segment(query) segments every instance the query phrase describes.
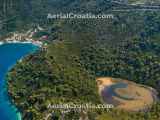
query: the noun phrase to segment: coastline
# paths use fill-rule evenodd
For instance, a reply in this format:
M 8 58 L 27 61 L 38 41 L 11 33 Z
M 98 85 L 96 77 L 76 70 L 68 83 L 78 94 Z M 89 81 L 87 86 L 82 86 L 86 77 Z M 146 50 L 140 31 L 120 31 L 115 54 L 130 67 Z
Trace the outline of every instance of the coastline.
M 14 43 L 23 44 L 31 44 L 35 46 L 40 48 L 42 45 L 40 44 L 36 44 L 35 42 L 27 41 L 19 41 L 13 40 L 15 41 L 3 42 L 2 46 L 4 44 L 10 44 Z M 21 111 L 19 111 L 14 102 L 15 101 L 12 101 L 11 97 L 8 93 L 7 96 L 9 97 L 9 101 L 10 101 L 12 108 L 13 106 L 16 112 L 16 115 L 18 120 L 22 120 L 22 116 Z M 14 65 L 11 65 L 6 74 L 8 74 L 9 70 L 17 64 L 12 64 Z M 17 62 L 22 60 L 25 56 L 22 57 L 22 58 L 17 61 Z M 34 52 L 38 49 L 35 49 L 31 52 Z M 8 86 L 6 85 L 7 88 Z M 8 88 L 7 89 L 8 92 Z
M 7 44 L 8 44 L 12 43 L 10 44 L 15 43 L 19 43 L 26 44 L 24 43 L 28 44 L 29 44 L 29 43 L 39 47 L 42 47 L 43 43 L 40 41 L 26 41 L 28 40 L 25 41 L 13 40 L 11 41 L 0 41 L 0 45 Z
M 22 116 L 21 113 L 16 106 L 10 97 L 11 97 L 8 93 L 8 86 L 6 82 L 7 82 L 6 77 L 6 76 L 11 68 L 14 67 L 14 66 L 16 63 L 13 64 L 8 67 L 8 69 L 5 74 L 4 81 L 6 83 L 4 83 L 7 94 L 6 95 L 8 99 L 8 101 L 7 101 L 9 105 L 13 110 L 14 112 L 15 110 L 16 119 L 18 120 L 22 120 Z M 40 48 L 42 45 L 40 44 L 34 43 L 36 42 L 26 41 L 18 41 L 14 40 L 12 41 L 0 41 L 0 46 L 7 44 L 15 44 L 13 43 L 22 44 L 31 44 L 36 47 L 33 51 L 33 52 L 37 50 L 37 49 L 36 48 Z M 17 62 L 21 60 L 24 56 L 22 56 L 21 59 L 20 58 Z

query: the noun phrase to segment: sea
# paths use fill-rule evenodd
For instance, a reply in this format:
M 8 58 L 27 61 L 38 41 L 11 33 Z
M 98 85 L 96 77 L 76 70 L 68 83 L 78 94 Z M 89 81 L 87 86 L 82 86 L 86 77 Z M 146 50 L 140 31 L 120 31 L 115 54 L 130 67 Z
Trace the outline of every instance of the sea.
M 24 57 L 32 53 L 36 52 L 39 48 L 40 47 L 33 45 L 35 44 L 29 43 L 5 43 L 0 45 L 0 120 L 22 120 L 20 112 L 18 110 L 11 101 L 8 95 L 7 88 L 7 86 L 5 78 L 7 74 L 8 71 L 20 60 Z

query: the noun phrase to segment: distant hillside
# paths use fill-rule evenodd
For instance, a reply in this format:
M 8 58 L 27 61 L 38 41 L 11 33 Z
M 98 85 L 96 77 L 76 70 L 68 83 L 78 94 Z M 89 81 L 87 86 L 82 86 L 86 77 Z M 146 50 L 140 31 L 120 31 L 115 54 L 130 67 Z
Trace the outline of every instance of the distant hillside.
M 128 3 L 133 4 L 144 4 L 153 5 L 151 4 L 157 5 L 155 4 L 159 5 L 160 4 L 160 0 L 128 0 Z

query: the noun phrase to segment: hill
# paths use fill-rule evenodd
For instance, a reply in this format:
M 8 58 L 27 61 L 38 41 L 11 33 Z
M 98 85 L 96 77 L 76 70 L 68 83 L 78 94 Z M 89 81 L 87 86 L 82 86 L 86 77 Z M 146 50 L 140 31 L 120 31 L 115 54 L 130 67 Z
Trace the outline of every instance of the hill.
M 4 3 L 2 8 L 8 9 L 9 14 L 16 17 L 11 23 L 8 21 L 2 24 L 1 35 L 5 34 L 12 31 L 27 30 L 38 24 L 44 27 L 49 37 L 47 48 L 42 50 L 23 59 L 22 62 L 18 62 L 16 66 L 11 70 L 8 76 L 9 93 L 13 101 L 22 113 L 24 120 L 42 120 L 48 113 L 52 113 L 53 111 L 47 108 L 49 103 L 53 104 L 73 102 L 76 103 L 86 103 L 91 102 L 94 104 L 102 103 L 101 99 L 98 94 L 98 90 L 96 84 L 96 78 L 98 77 L 107 76 L 125 79 L 133 81 L 137 83 L 151 86 L 159 91 L 160 63 L 160 54 L 159 56 L 160 48 L 159 40 L 160 24 L 160 16 L 158 11 L 143 11 L 139 12 L 135 11 L 129 12 L 114 12 L 110 10 L 116 6 L 110 2 L 103 0 L 90 0 L 86 1 L 82 0 L 61 0 L 63 1 L 51 0 L 42 1 L 36 0 L 20 1 L 13 2 L 19 7 L 13 6 L 18 9 L 5 8 Z M 94 120 L 98 119 L 103 120 L 114 119 L 119 118 L 119 120 L 127 119 L 130 120 L 156 120 L 160 118 L 159 113 L 160 110 L 159 103 L 156 103 L 149 112 L 131 113 L 118 110 L 110 110 L 110 112 L 103 110 L 86 111 L 89 119 Z M 82 19 L 53 20 L 51 23 L 46 20 L 46 15 L 50 12 L 63 12 L 65 13 L 73 11 L 80 13 L 91 12 L 95 14 L 100 13 L 111 14 L 115 15 L 114 19 Z M 65 117 L 65 120 L 76 119 L 83 115 L 79 112 L 70 111 Z M 60 114 L 60 111 L 56 111 L 53 117 L 57 118 L 64 116 Z M 2 17 L 3 20 L 8 20 L 9 16 L 7 15 L 6 17 Z

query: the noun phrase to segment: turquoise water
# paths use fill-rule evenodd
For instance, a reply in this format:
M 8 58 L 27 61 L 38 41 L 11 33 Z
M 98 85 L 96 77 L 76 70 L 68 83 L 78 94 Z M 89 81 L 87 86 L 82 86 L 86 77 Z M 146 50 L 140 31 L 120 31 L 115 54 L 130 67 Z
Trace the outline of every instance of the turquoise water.
M 15 105 L 12 105 L 10 100 L 9 99 L 7 92 L 6 85 L 5 76 L 9 69 L 19 60 L 23 57 L 31 53 L 36 51 L 38 48 L 38 47 L 32 44 L 28 43 L 22 44 L 24 43 L 12 43 L 10 44 L 6 44 L 0 45 L 0 120 L 21 120 L 20 114 L 14 106 Z

